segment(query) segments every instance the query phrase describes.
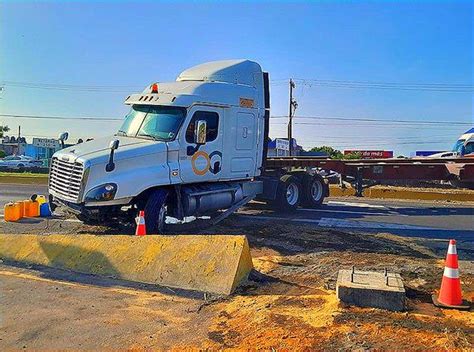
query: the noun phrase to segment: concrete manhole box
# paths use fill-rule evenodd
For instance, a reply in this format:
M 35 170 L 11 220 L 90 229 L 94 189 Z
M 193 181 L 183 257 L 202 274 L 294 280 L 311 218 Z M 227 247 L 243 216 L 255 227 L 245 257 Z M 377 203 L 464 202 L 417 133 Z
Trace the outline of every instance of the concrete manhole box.
M 386 271 L 382 272 L 354 270 L 354 268 L 347 270 L 340 270 L 338 274 L 336 289 L 338 299 L 347 304 L 363 307 L 369 307 L 385 309 L 395 311 L 403 311 L 405 308 L 405 291 L 403 282 L 401 276 L 396 273 L 391 273 Z

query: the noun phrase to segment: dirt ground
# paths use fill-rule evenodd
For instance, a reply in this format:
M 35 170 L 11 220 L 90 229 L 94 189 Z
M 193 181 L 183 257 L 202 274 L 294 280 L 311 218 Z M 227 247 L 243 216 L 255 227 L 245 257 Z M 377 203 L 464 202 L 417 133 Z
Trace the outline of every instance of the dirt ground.
M 20 267 L 6 263 L 0 264 L 1 315 L 0 346 L 2 350 L 35 349 L 119 349 L 136 350 L 159 349 L 191 350 L 202 349 L 300 350 L 345 349 L 473 350 L 474 346 L 474 313 L 438 309 L 431 304 L 431 293 L 439 288 L 447 245 L 444 241 L 400 237 L 386 234 L 371 234 L 318 229 L 309 225 L 287 224 L 280 221 L 258 222 L 232 218 L 217 227 L 199 232 L 246 234 L 250 243 L 255 269 L 248 282 L 230 297 L 214 297 L 197 293 L 182 293 L 168 289 L 38 267 Z M 336 300 L 335 283 L 338 270 L 353 265 L 362 270 L 388 270 L 401 273 L 407 292 L 408 311 L 396 313 L 377 309 L 345 307 Z M 465 242 L 459 250 L 461 260 L 460 267 L 464 298 L 474 301 L 474 243 Z

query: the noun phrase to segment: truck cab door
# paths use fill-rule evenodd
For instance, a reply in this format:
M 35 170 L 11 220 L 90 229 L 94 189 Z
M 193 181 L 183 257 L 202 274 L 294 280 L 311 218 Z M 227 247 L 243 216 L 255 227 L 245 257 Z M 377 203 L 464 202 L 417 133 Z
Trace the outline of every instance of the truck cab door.
M 179 162 L 181 179 L 185 183 L 195 183 L 200 182 L 215 181 L 221 178 L 222 165 L 223 127 L 224 122 L 223 117 L 224 110 L 221 108 L 202 106 L 195 106 L 188 112 L 188 116 L 184 124 L 183 133 L 180 134 L 180 145 Z M 201 135 L 201 141 L 198 140 L 199 135 L 198 126 L 201 130 L 206 129 L 205 137 Z

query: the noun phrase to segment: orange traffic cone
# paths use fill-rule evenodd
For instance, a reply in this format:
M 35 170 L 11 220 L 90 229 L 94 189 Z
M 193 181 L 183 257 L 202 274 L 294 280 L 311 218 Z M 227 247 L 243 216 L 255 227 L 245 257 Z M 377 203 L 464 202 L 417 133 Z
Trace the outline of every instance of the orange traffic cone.
M 140 211 L 139 213 L 139 217 L 137 219 L 137 226 L 135 234 L 137 236 L 145 236 L 146 234 L 145 216 L 145 212 L 144 211 Z
M 449 244 L 441 286 L 438 298 L 435 294 L 432 295 L 433 303 L 437 306 L 444 308 L 467 309 L 471 308 L 469 302 L 462 299 L 461 284 L 459 276 L 458 259 L 455 240 L 450 240 Z

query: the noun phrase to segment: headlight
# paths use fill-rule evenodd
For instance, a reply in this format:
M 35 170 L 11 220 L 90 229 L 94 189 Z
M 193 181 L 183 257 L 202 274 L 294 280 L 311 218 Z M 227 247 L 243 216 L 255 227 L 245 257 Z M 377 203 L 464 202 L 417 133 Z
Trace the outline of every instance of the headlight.
M 87 192 L 85 199 L 86 202 L 96 202 L 109 201 L 114 199 L 117 189 L 117 185 L 113 183 L 108 183 L 94 188 Z

